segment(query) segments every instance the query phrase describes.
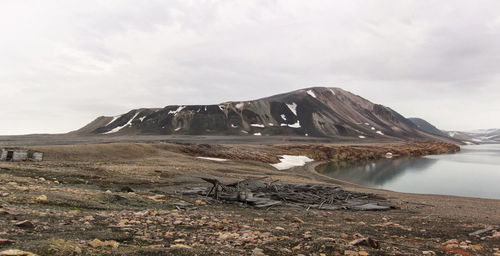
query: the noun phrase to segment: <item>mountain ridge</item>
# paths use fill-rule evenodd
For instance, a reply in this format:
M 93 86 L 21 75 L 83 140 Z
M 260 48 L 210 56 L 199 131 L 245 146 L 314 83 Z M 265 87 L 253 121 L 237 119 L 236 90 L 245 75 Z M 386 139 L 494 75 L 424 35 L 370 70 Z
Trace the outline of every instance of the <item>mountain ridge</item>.
M 247 101 L 229 101 L 217 104 L 205 105 L 169 105 L 163 108 L 145 108 L 135 109 L 121 115 L 113 117 L 101 116 L 80 129 L 70 133 L 81 135 L 111 135 L 115 134 L 126 135 L 170 135 L 174 134 L 185 135 L 251 135 L 255 136 L 272 135 L 289 135 L 300 136 L 333 137 L 342 136 L 360 139 L 369 138 L 390 138 L 406 140 L 425 139 L 438 140 L 449 139 L 446 134 L 433 134 L 420 128 L 411 120 L 406 118 L 391 108 L 378 104 L 373 103 L 359 96 L 337 87 L 310 87 L 289 92 Z

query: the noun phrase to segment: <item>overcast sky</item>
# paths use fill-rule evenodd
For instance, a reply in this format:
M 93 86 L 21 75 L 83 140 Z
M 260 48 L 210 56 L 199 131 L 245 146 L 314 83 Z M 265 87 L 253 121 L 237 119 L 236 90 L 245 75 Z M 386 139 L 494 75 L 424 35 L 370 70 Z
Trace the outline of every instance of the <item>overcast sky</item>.
M 463 130 L 500 127 L 500 1 L 423 1 L 386 0 L 382 1 L 294 1 L 290 0 L 262 1 L 187 1 L 88 0 L 78 1 L 0 0 L 0 103 L 1 109 L 0 134 L 59 133 L 77 129 L 101 115 L 118 115 L 135 108 L 185 104 L 204 104 L 253 99 L 312 86 L 335 86 L 348 90 L 376 103 L 391 107 L 407 117 L 422 117 L 442 129 Z

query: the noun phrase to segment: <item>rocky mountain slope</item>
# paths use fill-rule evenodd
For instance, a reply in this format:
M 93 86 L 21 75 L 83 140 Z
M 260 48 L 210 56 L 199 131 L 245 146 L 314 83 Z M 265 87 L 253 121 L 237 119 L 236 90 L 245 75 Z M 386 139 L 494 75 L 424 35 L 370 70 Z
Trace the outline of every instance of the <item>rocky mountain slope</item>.
M 360 140 L 369 138 L 404 139 L 446 139 L 446 134 L 433 133 L 409 120 L 390 108 L 371 102 L 361 97 L 339 88 L 314 87 L 250 101 L 227 102 L 215 105 L 173 105 L 155 109 L 136 109 L 115 117 L 100 117 L 84 127 L 71 133 L 81 135 L 110 135 L 114 134 L 119 135 L 249 135 L 256 136 L 281 135 L 327 137 L 350 137 Z
M 407 118 L 416 125 L 419 129 L 424 131 L 428 133 L 443 137 L 449 137 L 449 135 L 445 132 L 439 129 L 425 120 L 420 118 Z

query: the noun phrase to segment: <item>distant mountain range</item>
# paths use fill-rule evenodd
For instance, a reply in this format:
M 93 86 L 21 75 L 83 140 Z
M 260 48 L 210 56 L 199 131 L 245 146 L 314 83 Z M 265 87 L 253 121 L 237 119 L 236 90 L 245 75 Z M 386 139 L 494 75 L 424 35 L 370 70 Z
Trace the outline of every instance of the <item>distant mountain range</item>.
M 226 102 L 213 105 L 172 105 L 161 108 L 135 109 L 121 115 L 112 117 L 102 116 L 71 134 L 86 135 L 224 135 L 261 136 L 281 135 L 327 137 L 349 137 L 356 140 L 373 139 L 420 140 L 444 140 L 456 142 L 461 139 L 451 137 L 424 120 L 417 118 L 408 119 L 390 108 L 369 101 L 361 97 L 339 88 L 313 87 L 255 100 L 247 101 Z
M 447 132 L 448 136 L 449 136 L 455 139 L 460 140 L 467 144 L 471 144 L 471 143 L 475 144 L 480 143 L 478 144 L 493 143 L 500 143 L 500 129 L 481 129 L 483 130 L 467 131 L 469 132 L 459 131 L 449 131 Z

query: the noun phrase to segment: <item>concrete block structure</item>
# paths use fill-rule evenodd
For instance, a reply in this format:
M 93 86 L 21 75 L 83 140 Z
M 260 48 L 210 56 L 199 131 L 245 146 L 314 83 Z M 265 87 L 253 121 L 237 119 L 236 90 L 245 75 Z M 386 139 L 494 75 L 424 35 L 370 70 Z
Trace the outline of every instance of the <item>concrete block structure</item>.
M 15 148 L 2 148 L 0 154 L 0 161 L 42 161 L 43 159 L 43 152 L 42 152 L 31 150 Z

